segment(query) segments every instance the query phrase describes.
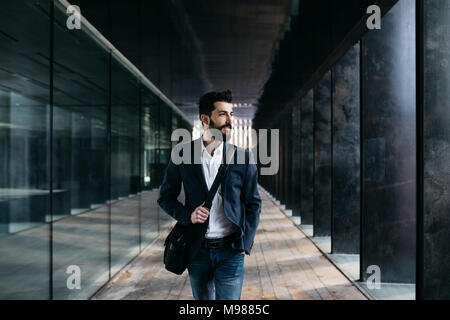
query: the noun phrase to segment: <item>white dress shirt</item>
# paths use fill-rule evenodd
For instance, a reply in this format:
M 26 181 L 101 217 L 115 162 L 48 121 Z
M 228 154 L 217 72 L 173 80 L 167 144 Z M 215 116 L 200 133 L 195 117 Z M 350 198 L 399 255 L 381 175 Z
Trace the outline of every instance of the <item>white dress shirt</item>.
M 213 199 L 209 218 L 209 222 L 205 238 L 210 239 L 216 239 L 225 237 L 237 231 L 238 227 L 228 220 L 225 214 L 221 189 L 220 185 Z M 201 146 L 202 146 L 201 159 L 202 167 L 206 183 L 208 187 L 208 191 L 211 188 L 222 162 L 223 148 L 223 142 L 215 149 L 213 157 L 208 151 L 202 141 Z

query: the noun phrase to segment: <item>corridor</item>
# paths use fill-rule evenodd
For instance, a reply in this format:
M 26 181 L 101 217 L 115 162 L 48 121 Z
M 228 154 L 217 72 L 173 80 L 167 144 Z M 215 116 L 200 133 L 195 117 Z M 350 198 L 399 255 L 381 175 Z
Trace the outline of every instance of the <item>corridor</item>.
M 210 131 L 219 128 L 231 143 L 254 155 L 256 170 L 237 168 L 222 180 L 223 194 L 235 195 L 224 201 L 224 212 L 243 232 L 244 249 L 248 251 L 256 229 L 246 207 L 232 216 L 234 207 L 253 205 L 248 192 L 259 187 L 264 206 L 251 255 L 247 257 L 242 299 L 293 300 L 373 299 L 378 300 L 450 300 L 450 0 L 171 0 L 1 0 L 0 5 L 0 300 L 168 299 L 174 301 L 193 298 L 187 273 L 177 277 L 163 269 L 163 242 L 174 223 L 172 210 L 157 200 L 171 162 L 178 166 L 180 144 L 203 138 L 206 145 Z M 182 220 L 206 199 L 208 189 L 200 166 L 192 168 L 199 181 L 182 172 L 172 185 L 183 183 L 186 199 L 177 198 L 175 219 Z M 177 186 L 168 194 L 174 199 L 180 193 Z
M 329 262 L 315 246 L 269 198 L 260 187 L 260 192 L 263 202 L 263 206 L 260 223 L 251 255 L 245 258 L 245 270 L 242 300 L 362 300 L 367 298 Z M 99 291 L 92 299 L 105 300 L 151 300 L 155 299 L 184 300 L 193 300 L 187 271 L 180 276 L 176 275 L 165 270 L 162 260 L 164 239 L 168 233 L 167 229 L 148 247 Z

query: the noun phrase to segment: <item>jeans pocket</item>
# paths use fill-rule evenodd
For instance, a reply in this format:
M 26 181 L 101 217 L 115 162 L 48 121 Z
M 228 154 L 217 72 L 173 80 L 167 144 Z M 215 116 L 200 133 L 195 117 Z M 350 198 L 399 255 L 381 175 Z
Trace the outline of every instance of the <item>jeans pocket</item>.
M 239 254 L 240 255 L 246 255 L 242 253 L 244 250 L 237 249 L 231 248 L 229 248 L 233 255 Z

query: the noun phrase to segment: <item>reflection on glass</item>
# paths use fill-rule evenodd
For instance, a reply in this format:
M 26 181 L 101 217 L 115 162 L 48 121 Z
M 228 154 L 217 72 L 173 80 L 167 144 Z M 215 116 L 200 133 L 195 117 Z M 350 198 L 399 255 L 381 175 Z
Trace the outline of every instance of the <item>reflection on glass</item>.
M 139 198 L 137 194 L 140 189 L 139 162 L 139 87 L 138 80 L 114 58 L 112 63 L 111 88 L 112 99 L 111 116 L 111 231 L 111 272 L 115 273 L 133 258 L 139 252 Z
M 152 90 L 139 83 L 139 76 L 127 69 L 123 63 L 96 39 L 85 26 L 80 30 L 65 28 L 67 16 L 64 9 L 60 10 L 60 2 L 55 2 L 53 21 L 53 61 L 50 61 L 50 0 L 5 0 L 0 2 L 0 299 L 88 299 L 143 248 L 154 240 L 161 229 L 167 226 L 168 216 L 160 211 L 157 202 L 158 191 L 170 154 L 171 145 L 170 136 L 172 128 L 180 119 L 172 119 L 172 112 Z M 80 272 L 80 289 L 72 287 L 77 281 L 70 280 L 74 269 Z M 49 105 L 52 92 L 53 105 Z M 49 86 L 53 77 L 53 89 Z M 51 75 L 50 62 L 54 67 Z
M 165 170 L 169 162 L 170 158 L 171 147 L 172 119 L 172 113 L 170 109 L 165 104 L 161 102 L 160 107 L 160 126 L 159 124 L 160 139 L 158 159 L 158 177 L 157 175 L 158 185 L 161 184 L 164 177 Z M 170 226 L 170 223 L 173 221 L 171 217 L 165 213 L 161 211 L 160 214 L 160 228 L 164 229 Z
M 6 0 L 0 2 L 0 225 L 0 299 L 48 299 L 50 295 L 49 286 L 50 263 L 49 238 L 49 211 L 50 198 L 48 129 L 50 124 L 49 89 L 49 1 Z
M 159 230 L 158 218 L 159 208 L 157 201 L 159 193 L 157 181 L 155 177 L 157 171 L 156 154 L 158 146 L 158 135 L 159 113 L 159 104 L 158 97 L 147 88 L 143 87 L 141 91 L 142 111 L 142 133 L 143 155 L 142 163 L 143 183 L 143 187 L 144 191 L 141 197 L 141 234 L 143 246 L 152 242 L 158 234 Z
M 109 95 L 109 52 L 100 46 L 82 30 L 75 32 L 66 28 L 58 28 L 58 25 L 65 24 L 67 17 L 63 12 L 55 10 L 54 61 L 53 156 L 53 186 L 58 192 L 53 193 L 53 217 L 54 221 L 53 234 L 53 295 L 55 299 L 87 299 L 109 278 L 108 259 L 108 221 L 109 209 L 107 205 L 108 193 L 108 169 L 107 126 Z M 66 285 L 69 276 L 66 272 L 71 265 L 79 267 L 81 279 L 80 289 L 74 289 Z
M 159 147 L 160 151 L 159 160 L 159 165 L 160 163 L 164 169 L 169 162 L 170 158 L 171 144 L 172 122 L 172 113 L 170 109 L 167 105 L 162 104 L 160 114 L 160 143 Z M 163 177 L 160 177 L 161 183 Z

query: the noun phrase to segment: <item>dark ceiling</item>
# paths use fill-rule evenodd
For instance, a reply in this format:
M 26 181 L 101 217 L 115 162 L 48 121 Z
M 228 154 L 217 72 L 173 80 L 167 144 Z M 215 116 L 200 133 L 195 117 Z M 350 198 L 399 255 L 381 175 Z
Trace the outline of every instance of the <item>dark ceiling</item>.
M 170 99 L 194 121 L 198 119 L 198 110 L 197 103 L 200 96 L 208 91 L 229 89 L 233 91 L 234 103 L 240 105 L 235 108 L 236 116 L 242 118 L 253 118 L 259 98 L 270 75 L 272 61 L 278 40 L 289 23 L 289 16 L 295 8 L 291 0 L 159 0 L 155 1 L 133 0 L 122 1 L 90 0 L 77 0 L 70 3 L 79 6 L 83 15 L 120 51 L 134 64 Z
M 380 5 L 384 13 L 398 0 L 196 0 L 73 0 L 72 4 L 80 5 L 82 14 L 119 50 L 145 74 L 158 88 L 194 121 L 198 119 L 197 103 L 200 95 L 212 90 L 232 90 L 234 96 L 236 117 L 253 119 L 253 125 L 259 129 L 274 126 L 299 98 L 308 89 L 366 32 L 367 6 L 374 4 Z

